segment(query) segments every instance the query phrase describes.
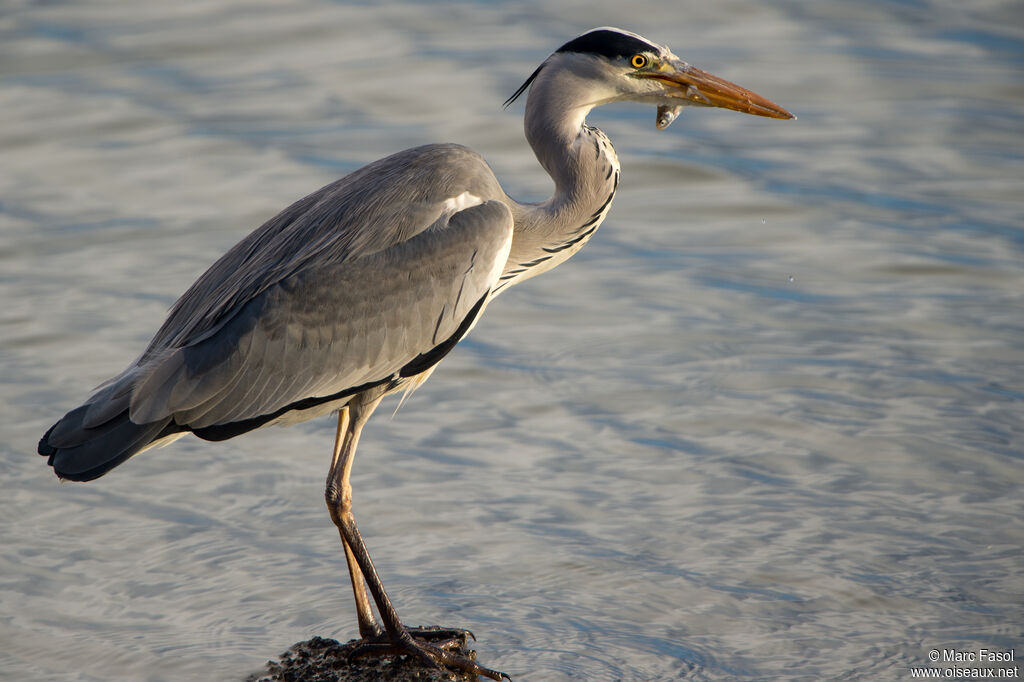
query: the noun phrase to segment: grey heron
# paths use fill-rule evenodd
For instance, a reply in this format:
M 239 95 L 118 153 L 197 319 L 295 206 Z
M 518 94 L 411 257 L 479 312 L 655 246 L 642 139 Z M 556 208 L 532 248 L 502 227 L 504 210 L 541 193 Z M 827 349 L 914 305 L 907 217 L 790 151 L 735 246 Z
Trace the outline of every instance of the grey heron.
M 177 301 L 145 351 L 122 372 L 101 385 L 84 404 L 70 411 L 47 431 L 37 447 L 61 479 L 94 480 L 141 451 L 191 433 L 210 442 L 222 440 L 271 424 L 287 425 L 338 412 L 336 438 L 325 491 L 327 507 L 341 537 L 355 599 L 358 629 L 363 642 L 356 654 L 399 653 L 433 664 L 500 679 L 503 675 L 449 651 L 445 644 L 458 630 L 404 627 L 385 592 L 353 517 L 350 473 L 361 430 L 384 396 L 417 387 L 475 324 L 489 303 L 507 288 L 559 265 L 583 247 L 606 218 L 621 175 L 618 157 L 605 133 L 585 122 L 593 107 L 626 99 L 657 106 L 656 127 L 668 127 L 684 106 L 719 107 L 770 118 L 793 119 L 789 112 L 757 94 L 687 64 L 663 46 L 628 31 L 607 27 L 585 31 L 553 52 L 506 102 L 506 107 L 526 91 L 525 135 L 542 167 L 554 180 L 554 195 L 541 203 L 522 203 L 508 196 L 481 155 L 457 144 L 432 144 L 402 151 L 365 166 L 295 202 L 240 241 L 208 269 Z

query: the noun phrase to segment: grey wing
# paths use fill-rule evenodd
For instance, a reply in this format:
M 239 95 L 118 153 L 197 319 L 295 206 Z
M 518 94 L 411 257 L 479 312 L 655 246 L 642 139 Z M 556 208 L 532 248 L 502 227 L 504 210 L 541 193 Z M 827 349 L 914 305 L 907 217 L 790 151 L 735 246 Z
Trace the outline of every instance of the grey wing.
M 439 218 L 429 228 L 387 248 L 339 263 L 309 264 L 256 295 L 213 334 L 151 358 L 139 369 L 130 401 L 130 418 L 135 423 L 149 423 L 172 417 L 176 423 L 195 429 L 265 418 L 349 391 L 425 371 L 464 334 L 480 314 L 505 265 L 512 241 L 513 221 L 509 208 L 501 201 L 488 201 Z
M 485 200 L 505 196 L 486 162 L 472 150 L 455 144 L 433 144 L 406 150 L 371 163 L 297 201 L 244 238 L 216 262 L 179 299 L 139 360 L 142 365 L 166 350 L 191 344 L 214 334 L 240 308 L 268 288 L 310 266 L 344 262 L 395 246 L 429 228 L 441 215 L 447 200 L 466 192 Z

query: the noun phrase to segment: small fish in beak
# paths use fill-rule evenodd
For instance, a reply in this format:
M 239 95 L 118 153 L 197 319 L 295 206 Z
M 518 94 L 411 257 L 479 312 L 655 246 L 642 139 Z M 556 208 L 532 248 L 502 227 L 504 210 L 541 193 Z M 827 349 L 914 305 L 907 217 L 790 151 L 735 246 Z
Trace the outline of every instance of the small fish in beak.
M 657 130 L 663 130 L 670 126 L 676 119 L 682 111 L 684 105 L 666 105 L 662 104 L 657 107 L 656 126 Z

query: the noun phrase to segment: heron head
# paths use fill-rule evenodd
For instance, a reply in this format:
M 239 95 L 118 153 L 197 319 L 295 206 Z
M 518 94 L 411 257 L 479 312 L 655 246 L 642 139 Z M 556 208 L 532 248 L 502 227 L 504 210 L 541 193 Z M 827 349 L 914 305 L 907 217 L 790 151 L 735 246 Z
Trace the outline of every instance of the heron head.
M 628 100 L 654 104 L 657 108 L 656 126 L 661 130 L 669 126 L 685 106 L 719 107 L 754 115 L 783 119 L 794 119 L 794 115 L 771 101 L 751 91 L 693 66 L 676 57 L 667 47 L 656 44 L 638 35 L 618 28 L 604 27 L 588 31 L 568 42 L 553 53 L 506 103 L 510 103 L 525 91 L 542 70 L 549 67 L 568 69 L 591 84 L 594 100 L 586 104 L 593 106 L 615 101 Z

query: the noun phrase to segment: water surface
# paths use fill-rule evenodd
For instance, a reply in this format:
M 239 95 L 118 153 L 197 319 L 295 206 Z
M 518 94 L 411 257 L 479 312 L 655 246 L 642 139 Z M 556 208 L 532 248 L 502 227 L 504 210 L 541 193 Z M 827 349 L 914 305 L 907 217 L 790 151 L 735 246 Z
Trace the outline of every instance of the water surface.
M 765 95 L 800 115 L 791 123 L 698 109 L 659 134 L 650 108 L 618 105 L 591 115 L 617 145 L 623 178 L 610 218 L 587 248 L 566 265 L 507 294 L 393 419 L 386 404 L 366 430 L 353 476 L 357 517 L 386 585 L 408 623 L 459 625 L 476 631 L 481 661 L 525 680 L 907 679 L 932 649 L 1024 651 L 1024 193 L 1023 13 L 1016 2 L 716 2 L 702 7 L 669 3 L 502 2 L 351 4 L 337 2 L 105 3 L 10 3 L 0 16 L 0 483 L 0 676 L 18 680 L 239 679 L 300 638 L 356 634 L 343 556 L 321 498 L 334 428 L 330 418 L 213 444 L 190 439 L 147 453 L 93 484 L 60 486 L 33 450 L 41 432 L 139 353 L 178 294 L 232 243 L 291 201 L 370 160 L 412 145 L 451 139 L 483 152 L 512 194 L 537 201 L 552 189 L 521 138 L 521 105 L 499 106 L 552 48 L 593 25 L 620 25 L 669 44 L 682 58 Z

